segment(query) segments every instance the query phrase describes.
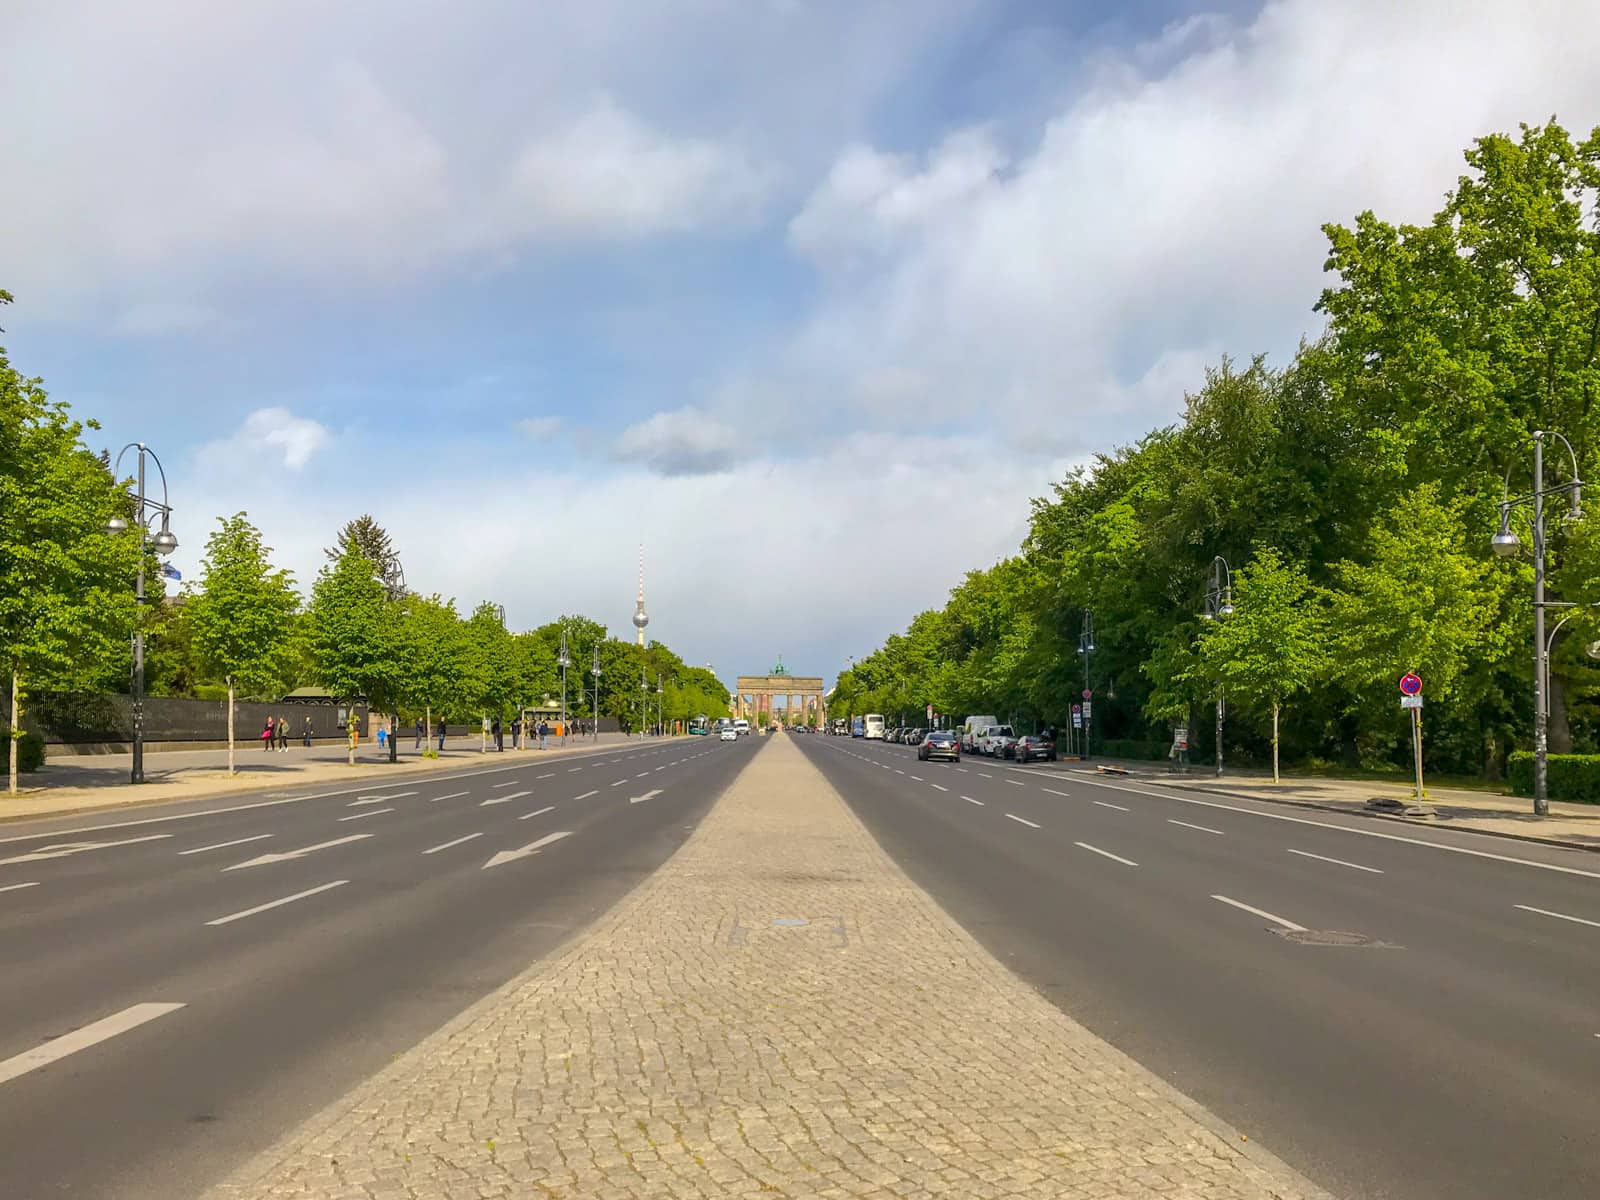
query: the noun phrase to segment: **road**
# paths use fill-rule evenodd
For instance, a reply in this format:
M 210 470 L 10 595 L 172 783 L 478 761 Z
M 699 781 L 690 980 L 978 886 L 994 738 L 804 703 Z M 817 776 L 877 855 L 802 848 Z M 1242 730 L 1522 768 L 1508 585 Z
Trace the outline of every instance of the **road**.
M 986 947 L 1073 1016 L 1339 1196 L 1428 1200 L 1593 1199 L 1600 1186 L 1600 855 L 1218 798 L 1177 795 L 1055 764 L 919 763 L 912 748 L 842 738 L 802 737 L 797 740 L 887 851 Z M 1360 934 L 1360 945 L 1319 945 L 1327 931 Z
M 544 759 L 532 751 L 458 772 L 270 799 L 253 796 L 0 826 L 0 1196 L 170 1200 L 196 1194 L 608 909 L 673 852 L 753 752 L 753 746 L 696 737 Z

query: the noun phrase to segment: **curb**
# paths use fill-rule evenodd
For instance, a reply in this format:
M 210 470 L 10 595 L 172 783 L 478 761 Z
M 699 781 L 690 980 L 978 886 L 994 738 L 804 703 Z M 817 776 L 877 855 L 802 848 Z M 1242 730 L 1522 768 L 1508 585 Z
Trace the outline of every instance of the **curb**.
M 1128 778 L 1144 783 L 1195 793 L 1225 796 L 1231 799 L 1269 803 L 1372 819 L 1405 825 L 1409 827 L 1439 829 L 1600 854 L 1600 844 L 1589 844 L 1562 839 L 1449 824 L 1426 822 L 1385 813 L 1346 808 L 1323 803 L 1285 798 L 1256 796 L 1215 788 L 1148 778 L 1130 772 Z

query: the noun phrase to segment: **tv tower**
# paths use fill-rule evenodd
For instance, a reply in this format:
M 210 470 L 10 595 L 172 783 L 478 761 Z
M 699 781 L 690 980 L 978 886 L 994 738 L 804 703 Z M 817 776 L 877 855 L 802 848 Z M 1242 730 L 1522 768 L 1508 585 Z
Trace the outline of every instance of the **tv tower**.
M 643 548 L 641 543 L 639 554 L 639 570 L 636 609 L 633 619 L 637 632 L 637 644 L 642 647 L 645 643 L 644 631 L 650 620 L 645 610 L 643 572 Z

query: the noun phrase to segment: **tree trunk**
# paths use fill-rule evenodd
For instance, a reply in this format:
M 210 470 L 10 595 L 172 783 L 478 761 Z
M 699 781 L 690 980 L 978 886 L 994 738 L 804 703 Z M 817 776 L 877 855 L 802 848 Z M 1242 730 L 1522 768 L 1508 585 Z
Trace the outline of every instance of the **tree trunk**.
M 14 663 L 11 675 L 10 731 L 8 758 L 8 770 L 9 774 L 8 789 L 11 796 L 19 793 L 19 736 L 21 725 L 18 672 Z
M 1552 669 L 1549 673 L 1549 708 L 1548 749 L 1551 754 L 1567 754 L 1572 752 L 1572 738 L 1565 684 Z
M 235 691 L 232 676 L 227 676 L 228 698 L 227 726 L 228 744 L 228 773 L 231 777 L 236 774 L 235 753 Z
M 1273 761 L 1273 779 L 1275 784 L 1280 781 L 1279 766 L 1279 722 L 1280 704 L 1275 697 L 1273 704 L 1273 732 L 1272 739 Z
M 431 740 L 434 728 L 431 718 L 431 702 L 425 705 L 424 753 L 428 749 L 428 745 Z

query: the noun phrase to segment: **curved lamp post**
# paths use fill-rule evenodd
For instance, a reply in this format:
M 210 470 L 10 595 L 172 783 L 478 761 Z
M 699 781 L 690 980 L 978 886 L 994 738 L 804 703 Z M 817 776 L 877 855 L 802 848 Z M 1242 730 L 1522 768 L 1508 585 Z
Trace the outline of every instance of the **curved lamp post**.
M 572 659 L 568 647 L 566 631 L 563 627 L 557 661 L 562 673 L 561 723 L 563 745 L 565 742 L 570 722 L 567 710 L 567 672 L 572 663 Z
M 658 672 L 656 688 L 658 707 L 657 736 L 661 736 L 663 732 L 664 716 L 664 685 L 662 675 Z
M 1531 511 L 1527 516 L 1531 528 L 1534 575 L 1534 785 L 1533 810 L 1536 815 L 1548 815 L 1548 671 L 1549 643 L 1545 629 L 1545 611 L 1550 608 L 1570 608 L 1570 602 L 1546 601 L 1547 548 L 1545 504 L 1547 496 L 1566 495 L 1569 511 L 1566 519 L 1574 522 L 1582 519 L 1581 484 L 1575 452 L 1565 436 L 1553 431 L 1535 430 L 1532 435 L 1533 457 L 1533 491 L 1513 498 L 1509 493 L 1510 465 L 1506 473 L 1498 529 L 1489 542 L 1495 554 L 1508 559 L 1521 551 L 1521 542 L 1509 523 L 1512 513 L 1526 505 Z M 1571 469 L 1569 482 L 1545 487 L 1543 449 L 1546 437 L 1559 440 L 1567 452 Z
M 1224 558 L 1219 555 L 1214 557 L 1210 566 L 1204 604 L 1200 617 L 1203 621 L 1209 622 L 1231 616 L 1235 611 L 1232 597 L 1231 582 L 1231 569 Z M 1224 756 L 1223 752 L 1224 698 L 1221 683 L 1219 679 L 1216 702 L 1215 731 L 1216 776 L 1223 775 Z
M 599 683 L 601 675 L 601 669 L 597 643 L 593 650 L 593 658 L 591 672 L 593 679 L 593 691 L 594 701 L 593 706 L 594 722 L 593 733 L 594 741 L 598 740 L 599 703 L 598 705 Z
M 178 547 L 178 540 L 169 528 L 171 510 L 164 470 L 155 452 L 143 443 L 128 443 L 118 454 L 112 468 L 113 478 L 120 478 L 120 463 L 129 449 L 137 451 L 136 489 L 132 495 L 134 503 L 134 523 L 141 531 L 141 549 L 136 580 L 136 614 L 132 645 L 133 655 L 131 682 L 132 754 L 130 781 L 135 784 L 145 782 L 143 763 L 143 707 L 145 676 L 143 618 L 143 607 L 145 603 L 145 550 L 153 550 L 164 558 Z M 146 495 L 146 474 L 145 461 L 147 456 L 155 463 L 162 487 L 162 499 L 158 502 Z M 129 531 L 129 521 L 114 515 L 103 527 L 108 534 L 117 535 Z M 160 516 L 160 530 L 153 535 L 148 535 L 149 524 L 156 516 Z

